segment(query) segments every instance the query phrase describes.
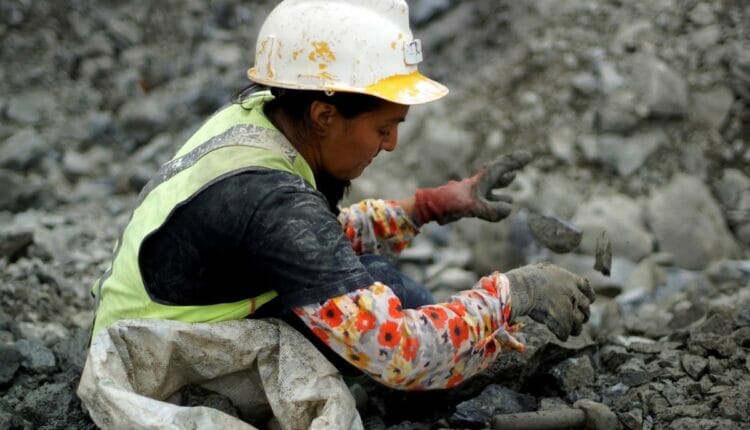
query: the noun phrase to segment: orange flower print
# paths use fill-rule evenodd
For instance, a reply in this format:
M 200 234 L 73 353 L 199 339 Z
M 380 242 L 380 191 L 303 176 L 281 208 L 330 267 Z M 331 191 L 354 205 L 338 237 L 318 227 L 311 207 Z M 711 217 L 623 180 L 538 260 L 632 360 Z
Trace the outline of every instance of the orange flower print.
M 327 333 L 323 330 L 317 327 L 316 327 L 312 329 L 313 333 L 325 343 L 328 344 L 328 339 L 329 337 Z
M 488 292 L 488 293 L 494 297 L 498 296 L 497 290 L 495 286 L 495 280 L 489 277 L 483 277 L 481 280 L 481 288 Z
M 444 327 L 447 320 L 447 314 L 444 309 L 436 306 L 423 306 L 423 311 L 432 322 L 436 328 L 441 329 Z
M 353 241 L 356 236 L 356 231 L 354 227 L 350 222 L 346 227 L 345 233 L 347 237 L 350 241 Z
M 386 232 L 386 227 L 384 222 L 380 220 L 373 220 L 372 224 L 373 230 L 377 238 L 378 237 L 384 237 Z
M 378 335 L 378 340 L 379 344 L 385 347 L 392 348 L 399 344 L 401 335 L 400 336 L 399 325 L 392 321 L 388 321 L 381 325 Z
M 455 374 L 449 378 L 446 384 L 446 388 L 451 388 L 463 381 L 463 375 L 459 374 Z
M 343 317 L 341 310 L 338 307 L 333 300 L 328 300 L 321 308 L 319 312 L 320 319 L 323 319 L 328 326 L 333 328 L 338 326 L 342 323 Z
M 388 300 L 389 309 L 388 310 L 390 317 L 395 318 L 402 318 L 403 314 L 401 301 L 397 297 L 393 297 Z
M 404 346 L 402 355 L 405 360 L 411 361 L 415 358 L 419 348 L 420 343 L 418 337 L 410 337 L 407 338 Z
M 461 302 L 457 301 L 453 301 L 455 302 L 446 303 L 446 307 L 447 307 L 457 314 L 457 315 L 461 317 L 465 315 L 465 305 Z
M 468 339 L 469 332 L 468 331 L 469 329 L 467 323 L 461 318 L 454 318 L 448 321 L 449 328 L 449 332 L 451 340 L 455 348 L 458 348 L 464 340 Z
M 375 328 L 376 322 L 374 315 L 370 312 L 366 311 L 362 311 L 357 314 L 355 318 L 355 325 L 358 331 L 362 333 L 366 332 Z

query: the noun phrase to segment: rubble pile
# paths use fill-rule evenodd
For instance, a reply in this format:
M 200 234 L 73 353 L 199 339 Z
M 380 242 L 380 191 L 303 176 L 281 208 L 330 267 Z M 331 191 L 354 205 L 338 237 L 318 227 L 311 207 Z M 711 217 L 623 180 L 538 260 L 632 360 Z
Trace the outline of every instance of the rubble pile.
M 503 355 L 489 371 L 446 393 L 399 393 L 362 383 L 351 386 L 367 428 L 491 428 L 494 414 L 569 408 L 577 402 L 595 401 L 615 414 L 622 429 L 750 429 L 750 86 L 750 11 L 743 0 L 534 1 L 410 0 L 414 28 L 426 51 L 422 70 L 449 85 L 451 94 L 437 103 L 411 108 L 396 153 L 382 154 L 356 183 L 346 202 L 365 197 L 401 198 L 420 186 L 431 186 L 472 173 L 487 159 L 514 149 L 529 149 L 536 157 L 511 186 L 518 210 L 498 225 L 469 219 L 445 226 L 428 225 L 398 262 L 403 271 L 428 286 L 439 300 L 471 285 L 484 274 L 546 259 L 588 277 L 599 295 L 583 335 L 563 343 L 531 320 L 524 329 L 527 351 Z M 93 305 L 88 289 L 108 265 L 112 248 L 143 184 L 204 119 L 244 87 L 258 26 L 276 2 L 173 0 L 153 2 L 7 0 L 0 5 L 0 227 L 0 429 L 94 428 L 74 393 L 84 360 Z M 578 233 L 564 245 L 548 247 L 533 230 L 538 219 L 554 219 Z M 612 259 L 609 277 L 594 269 L 599 237 L 610 239 Z M 189 404 L 231 404 L 194 388 L 183 397 Z

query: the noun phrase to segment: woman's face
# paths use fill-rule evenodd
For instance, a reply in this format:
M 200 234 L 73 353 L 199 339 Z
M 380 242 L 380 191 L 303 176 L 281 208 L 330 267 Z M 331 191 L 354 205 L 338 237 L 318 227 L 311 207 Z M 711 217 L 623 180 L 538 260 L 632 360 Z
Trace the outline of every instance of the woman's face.
M 322 167 L 326 172 L 337 179 L 348 180 L 358 177 L 377 155 L 382 150 L 393 151 L 397 144 L 399 122 L 404 122 L 409 106 L 392 103 L 384 101 L 377 110 L 361 114 L 351 119 L 346 119 L 336 112 L 332 115 L 324 137 L 320 145 L 320 155 Z

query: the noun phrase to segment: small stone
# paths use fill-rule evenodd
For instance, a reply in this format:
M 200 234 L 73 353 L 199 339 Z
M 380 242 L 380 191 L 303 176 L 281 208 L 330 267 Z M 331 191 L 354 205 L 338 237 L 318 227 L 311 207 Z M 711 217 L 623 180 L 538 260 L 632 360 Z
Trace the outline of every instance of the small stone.
M 588 356 L 570 358 L 551 369 L 551 373 L 555 378 L 560 386 L 566 393 L 570 393 L 575 390 L 586 386 L 594 382 L 596 375 L 595 371 Z
M 38 425 L 59 422 L 63 423 L 67 422 L 67 415 L 73 412 L 72 407 L 77 401 L 71 388 L 66 383 L 50 383 L 41 386 L 28 393 L 16 409 L 27 419 Z
M 479 396 L 460 403 L 456 407 L 456 412 L 451 416 L 450 421 L 453 426 L 475 428 L 488 426 L 493 416 L 497 414 L 503 414 L 532 411 L 537 409 L 537 404 L 536 399 L 532 396 L 518 393 L 498 385 L 492 384 L 485 388 Z
M 60 340 L 69 337 L 69 330 L 59 323 L 49 322 L 20 322 L 15 325 L 15 330 L 17 338 L 26 339 L 38 340 L 46 346 L 52 346 Z
M 47 148 L 47 143 L 41 135 L 32 128 L 26 128 L 17 132 L 6 140 L 0 147 L 0 167 L 19 170 L 24 170 L 36 164 L 41 158 Z
M 689 354 L 684 354 L 681 361 L 682 366 L 685 371 L 689 375 L 695 380 L 699 380 L 702 375 L 706 370 L 708 362 L 705 358 L 695 355 Z
M 535 213 L 529 213 L 528 218 L 528 224 L 531 232 L 539 241 L 554 252 L 563 253 L 567 253 L 574 249 L 580 244 L 582 236 L 582 229 L 569 222 L 553 216 L 546 216 Z
M 23 357 L 16 347 L 13 345 L 0 344 L 0 385 L 3 385 L 13 380 L 13 378 L 16 372 L 21 365 Z
M 643 427 L 643 413 L 641 409 L 632 409 L 626 412 L 618 414 L 620 421 L 626 429 L 631 430 L 641 430 Z
M 688 16 L 692 22 L 702 25 L 706 25 L 711 24 L 715 22 L 715 15 L 709 4 L 705 3 L 698 3 L 688 14 Z
M 723 417 L 736 421 L 746 423 L 750 422 L 750 393 L 745 385 L 745 389 L 735 388 L 726 392 L 721 395 L 721 401 L 717 407 L 718 410 Z
M 10 99 L 6 112 L 9 119 L 23 125 L 32 125 L 38 123 L 42 117 L 42 113 L 37 100 L 31 96 L 17 96 Z
M 651 374 L 646 368 L 645 364 L 642 359 L 633 357 L 618 369 L 618 373 L 622 382 L 626 385 L 631 387 L 641 385 L 648 382 L 653 379 L 655 375 Z
M 596 248 L 594 269 L 600 272 L 605 276 L 609 276 L 610 274 L 612 262 L 612 246 L 607 235 L 605 230 L 600 235 L 596 240 Z
M 54 355 L 51 350 L 50 350 L 40 343 L 25 339 L 21 339 L 16 342 L 16 347 L 23 358 L 22 366 L 37 373 L 44 373 L 52 371 L 56 368 L 56 360 Z

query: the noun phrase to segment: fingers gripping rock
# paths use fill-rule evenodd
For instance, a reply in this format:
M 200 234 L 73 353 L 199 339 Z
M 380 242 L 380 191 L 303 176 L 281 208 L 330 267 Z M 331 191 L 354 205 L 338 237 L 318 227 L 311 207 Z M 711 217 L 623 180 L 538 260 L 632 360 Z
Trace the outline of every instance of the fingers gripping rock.
M 545 324 L 559 339 L 564 340 L 570 335 L 577 335 L 581 333 L 583 324 L 587 321 L 590 315 L 590 304 L 595 300 L 595 296 L 587 280 L 564 269 L 550 264 L 543 263 L 526 266 L 507 272 L 511 287 L 511 320 L 522 315 L 527 315 L 536 321 Z

